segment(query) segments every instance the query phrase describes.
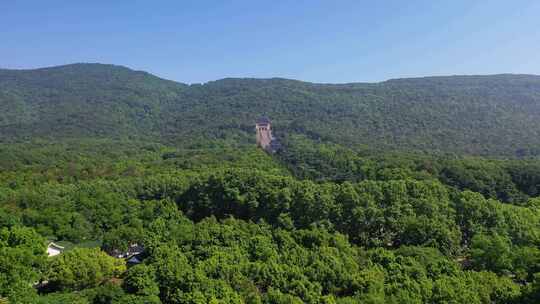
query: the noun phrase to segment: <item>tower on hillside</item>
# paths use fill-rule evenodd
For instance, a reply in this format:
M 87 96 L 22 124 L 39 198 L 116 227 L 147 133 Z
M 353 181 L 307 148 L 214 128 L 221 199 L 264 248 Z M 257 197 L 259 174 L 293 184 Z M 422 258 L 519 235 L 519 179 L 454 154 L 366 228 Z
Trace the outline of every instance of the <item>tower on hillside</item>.
M 257 145 L 267 151 L 267 152 L 274 153 L 278 150 L 280 146 L 278 141 L 272 136 L 271 121 L 266 117 L 260 117 L 256 122 L 256 137 Z

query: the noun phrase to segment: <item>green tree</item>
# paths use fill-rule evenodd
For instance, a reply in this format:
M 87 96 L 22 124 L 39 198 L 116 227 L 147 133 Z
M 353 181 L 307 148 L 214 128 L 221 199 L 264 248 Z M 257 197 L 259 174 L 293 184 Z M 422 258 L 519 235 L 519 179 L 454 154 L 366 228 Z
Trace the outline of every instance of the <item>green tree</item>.
M 159 294 L 159 287 L 157 284 L 156 276 L 154 268 L 151 266 L 143 264 L 139 264 L 130 268 L 127 272 L 124 281 L 124 288 L 130 293 L 139 295 L 154 296 Z
M 0 228 L 0 298 L 5 297 L 16 303 L 31 303 L 35 300 L 36 292 L 31 286 L 39 280 L 45 261 L 45 240 L 32 229 L 24 227 L 14 226 L 10 228 Z
M 481 270 L 489 270 L 498 273 L 506 273 L 512 271 L 513 267 L 512 262 L 512 250 L 511 243 L 508 237 L 502 236 L 496 233 L 491 234 L 478 234 L 472 239 L 470 253 L 471 251 L 471 262 L 474 269 Z
M 113 258 L 98 249 L 77 248 L 51 258 L 45 276 L 51 286 L 57 290 L 79 290 L 90 287 L 94 287 L 104 282 L 109 279 L 119 275 L 125 271 L 125 264 L 123 260 Z

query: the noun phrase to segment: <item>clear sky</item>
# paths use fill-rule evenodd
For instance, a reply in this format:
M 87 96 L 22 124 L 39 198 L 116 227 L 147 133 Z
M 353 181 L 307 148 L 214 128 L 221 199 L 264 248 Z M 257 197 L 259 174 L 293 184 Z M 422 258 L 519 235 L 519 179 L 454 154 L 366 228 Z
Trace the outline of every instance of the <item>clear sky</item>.
M 438 75 L 514 73 L 540 74 L 540 1 L 499 0 L 489 1 L 459 0 L 424 1 L 408 0 L 390 1 L 288 0 L 207 1 L 63 0 L 0 0 L 0 68 L 36 68 L 78 62 L 97 62 L 124 65 L 134 69 L 148 71 L 161 77 L 187 83 L 204 82 L 226 77 L 283 77 L 318 82 L 370 82 L 402 77 Z

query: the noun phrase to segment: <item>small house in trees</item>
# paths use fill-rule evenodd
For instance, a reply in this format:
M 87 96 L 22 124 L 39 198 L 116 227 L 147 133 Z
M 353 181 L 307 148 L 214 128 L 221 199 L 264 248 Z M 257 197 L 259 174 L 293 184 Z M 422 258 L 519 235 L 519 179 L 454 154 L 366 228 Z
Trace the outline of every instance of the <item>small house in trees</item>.
M 115 249 L 107 253 L 111 256 L 117 258 L 129 259 L 134 256 L 141 254 L 144 250 L 143 246 L 137 243 L 131 243 L 127 248 L 127 250 L 123 250 Z
M 126 262 L 128 266 L 133 266 L 141 263 L 143 259 L 143 254 L 145 253 L 141 253 L 134 255 L 127 259 Z
M 58 255 L 63 252 L 65 248 L 62 246 L 58 245 L 53 242 L 50 242 L 47 247 L 47 253 L 49 257 L 55 256 Z

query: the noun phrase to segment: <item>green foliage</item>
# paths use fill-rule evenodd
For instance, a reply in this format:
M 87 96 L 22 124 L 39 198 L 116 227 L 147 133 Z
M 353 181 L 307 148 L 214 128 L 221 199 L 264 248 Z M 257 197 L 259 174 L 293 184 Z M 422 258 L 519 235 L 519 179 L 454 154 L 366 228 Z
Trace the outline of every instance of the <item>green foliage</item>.
M 50 259 L 45 276 L 51 288 L 57 290 L 79 290 L 90 287 L 94 287 L 107 280 L 122 273 L 125 269 L 125 265 L 122 260 L 118 260 L 107 255 L 98 249 L 75 248 L 75 249 L 54 257 Z
M 32 229 L 24 227 L 15 226 L 10 228 L 0 228 L 0 299 L 5 297 L 14 302 L 21 303 L 31 303 L 35 300 L 36 292 L 31 286 L 40 278 L 40 274 L 44 267 L 45 257 L 45 240 Z
M 45 143 L 16 144 L 4 147 L 20 157 L 1 163 L 5 170 L 0 172 L 0 297 L 8 297 L 16 303 L 406 303 L 537 303 L 539 298 L 540 246 L 540 204 L 534 194 L 535 170 L 521 176 L 515 169 L 535 161 L 452 158 L 414 154 L 373 154 L 364 150 L 357 151 L 330 143 L 320 145 L 302 136 L 284 143 L 297 148 L 272 156 L 252 147 L 231 147 L 218 142 L 214 148 L 188 149 L 145 143 L 99 140 L 65 142 L 58 148 Z M 105 252 L 124 251 L 133 243 L 144 244 L 143 262 L 126 270 L 123 260 L 110 257 Z M 45 237 L 70 246 L 59 256 L 45 258 Z M 445 168 L 452 168 L 471 179 L 446 179 Z M 514 193 L 516 200 L 499 201 L 500 193 Z M 74 159 L 78 167 L 70 171 L 70 159 Z M 498 191 L 507 188 L 517 192 Z
M 124 279 L 124 288 L 129 292 L 134 294 L 151 296 L 159 294 L 159 287 L 156 282 L 156 276 L 155 269 L 152 267 L 144 264 L 140 264 L 133 267 L 128 270 Z
M 0 140 L 12 142 L 35 138 L 103 138 L 148 139 L 157 137 L 160 141 L 201 148 L 207 146 L 208 140 L 224 140 L 228 142 L 243 143 L 252 141 L 253 123 L 261 114 L 269 115 L 274 121 L 277 134 L 301 134 L 313 139 L 338 143 L 351 147 L 362 145 L 372 149 L 422 151 L 441 153 L 451 152 L 463 154 L 523 156 L 538 155 L 540 123 L 537 119 L 540 81 L 538 76 L 524 75 L 464 76 L 400 79 L 371 84 L 316 84 L 284 79 L 224 79 L 200 85 L 187 85 L 161 79 L 147 73 L 111 65 L 89 64 L 75 64 L 35 70 L 0 70 Z M 334 173 L 347 176 L 347 171 Z
M 491 236 L 487 236 L 482 234 L 478 234 L 472 239 L 471 248 L 471 255 L 473 266 L 478 269 L 488 269 L 500 273 L 508 272 L 512 269 L 511 248 L 511 243 L 509 239 L 497 234 Z

